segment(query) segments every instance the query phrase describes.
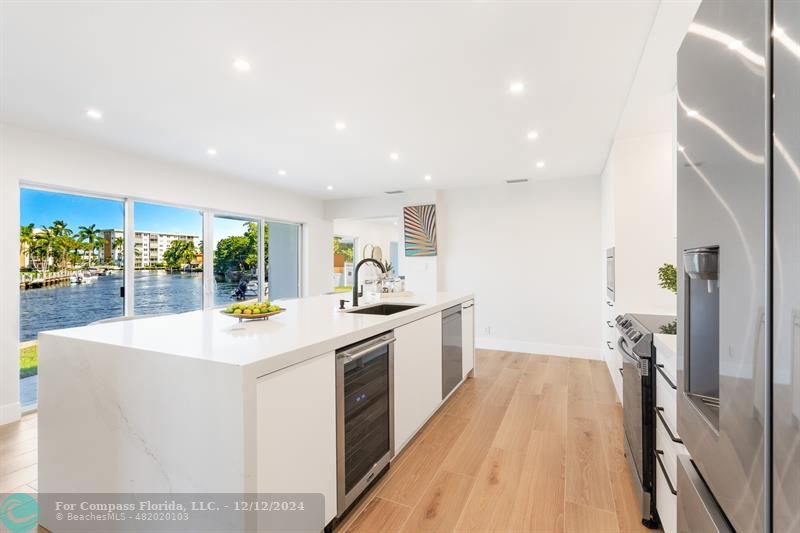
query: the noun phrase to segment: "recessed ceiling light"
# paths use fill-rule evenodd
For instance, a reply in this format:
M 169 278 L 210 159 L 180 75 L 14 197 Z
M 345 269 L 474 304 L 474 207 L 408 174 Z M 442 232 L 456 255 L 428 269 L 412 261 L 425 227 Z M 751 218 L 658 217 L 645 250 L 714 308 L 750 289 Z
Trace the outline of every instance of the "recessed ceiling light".
M 539 136 L 538 132 L 533 130 L 532 130 L 527 133 L 527 138 L 531 140 L 534 140 L 538 138 Z
M 536 163 L 536 167 L 539 168 L 543 168 L 545 165 L 544 161 L 539 161 Z
M 216 156 L 217 155 L 217 151 L 216 149 L 212 147 L 213 148 L 208 148 L 207 151 L 208 155 L 212 156 Z
M 286 171 L 282 169 L 280 169 L 279 171 L 278 169 L 278 174 L 281 176 L 286 176 Z
M 347 126 L 345 121 L 337 121 L 334 126 L 336 130 L 342 131 L 340 130 L 345 130 Z
M 390 153 L 390 159 L 394 161 L 398 160 L 399 158 L 399 154 L 395 152 L 391 152 L 393 153 Z
M 332 185 L 328 185 L 327 188 L 328 192 L 329 191 L 333 190 L 333 186 Z
M 432 180 L 432 176 L 430 175 L 425 175 L 424 178 L 425 181 L 430 181 Z
M 251 70 L 251 66 L 249 62 L 243 58 L 236 58 L 232 66 L 237 70 L 241 72 L 248 72 Z
M 524 83 L 520 81 L 515 81 L 510 83 L 509 87 L 509 91 L 513 94 L 519 94 L 523 92 L 525 87 Z
M 100 120 L 104 117 L 101 111 L 93 108 L 91 108 L 86 111 L 86 116 L 94 120 Z
M 727 44 L 728 48 L 732 50 L 736 50 L 742 47 L 743 43 L 739 40 L 734 40 L 730 42 Z
M 699 114 L 699 112 L 695 110 L 688 110 L 686 113 L 687 117 L 693 118 L 698 116 Z

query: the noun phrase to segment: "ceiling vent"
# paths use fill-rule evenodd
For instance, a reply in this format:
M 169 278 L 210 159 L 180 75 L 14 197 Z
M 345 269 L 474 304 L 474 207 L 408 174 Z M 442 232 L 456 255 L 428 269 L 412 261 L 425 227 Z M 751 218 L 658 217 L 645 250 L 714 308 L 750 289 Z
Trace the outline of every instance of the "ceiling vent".
M 525 183 L 529 181 L 528 179 L 524 178 L 520 179 L 510 179 L 506 180 L 506 183 L 509 184 L 514 184 Z
M 392 190 L 388 191 L 385 191 L 385 194 L 389 194 L 391 195 L 404 193 L 404 191 L 402 190 Z

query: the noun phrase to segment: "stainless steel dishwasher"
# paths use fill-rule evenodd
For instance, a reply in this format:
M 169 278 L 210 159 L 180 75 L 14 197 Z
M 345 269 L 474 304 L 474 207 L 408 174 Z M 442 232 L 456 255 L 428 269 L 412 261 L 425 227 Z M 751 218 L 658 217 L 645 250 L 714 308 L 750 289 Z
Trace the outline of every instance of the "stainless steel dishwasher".
M 442 313 L 442 399 L 446 398 L 462 379 L 462 311 L 461 304 L 445 309 Z

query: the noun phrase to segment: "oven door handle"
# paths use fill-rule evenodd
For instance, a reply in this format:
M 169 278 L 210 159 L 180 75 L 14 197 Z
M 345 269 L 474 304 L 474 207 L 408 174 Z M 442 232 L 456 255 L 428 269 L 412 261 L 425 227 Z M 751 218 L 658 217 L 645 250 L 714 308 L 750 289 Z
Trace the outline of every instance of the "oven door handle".
M 617 342 L 617 344 L 624 358 L 627 358 L 637 369 L 639 376 L 645 376 L 647 375 L 645 366 L 646 362 L 632 354 L 627 351 L 624 340 L 621 336 Z
M 346 364 L 359 359 L 372 352 L 375 350 L 391 344 L 395 342 L 395 338 L 393 337 L 377 343 L 368 345 L 359 350 L 354 352 L 346 351 L 337 355 L 337 359 L 343 360 L 345 365 Z

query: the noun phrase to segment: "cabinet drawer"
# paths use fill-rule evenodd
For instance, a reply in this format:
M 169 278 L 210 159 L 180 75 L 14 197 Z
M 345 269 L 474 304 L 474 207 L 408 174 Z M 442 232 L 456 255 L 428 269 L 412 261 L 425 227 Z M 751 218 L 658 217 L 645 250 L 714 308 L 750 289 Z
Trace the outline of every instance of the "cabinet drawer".
M 661 459 L 666 469 L 668 474 L 673 481 L 677 479 L 677 454 L 686 453 L 684 446 L 681 442 L 676 442 L 673 438 L 674 434 L 670 436 L 670 430 L 664 425 L 662 417 L 656 416 L 656 450 L 662 452 Z
M 675 478 L 668 479 L 665 475 L 657 460 L 656 471 L 656 505 L 661 523 L 663 529 L 665 533 L 677 533 L 677 495 L 672 493 L 675 491 Z
M 679 438 L 677 431 L 677 391 L 673 386 L 674 382 L 668 381 L 669 377 L 665 378 L 660 368 L 655 372 L 656 392 L 655 406 L 660 414 L 657 418 L 663 418 L 665 426 L 668 426 L 674 435 Z

